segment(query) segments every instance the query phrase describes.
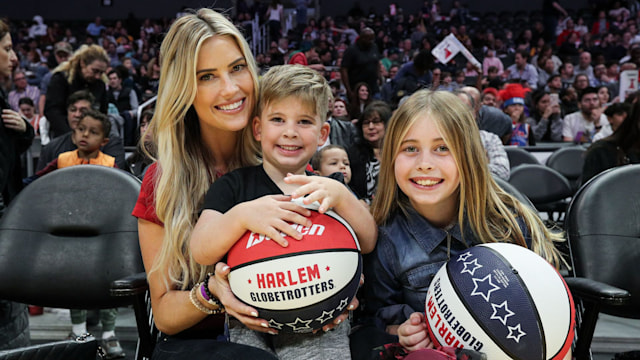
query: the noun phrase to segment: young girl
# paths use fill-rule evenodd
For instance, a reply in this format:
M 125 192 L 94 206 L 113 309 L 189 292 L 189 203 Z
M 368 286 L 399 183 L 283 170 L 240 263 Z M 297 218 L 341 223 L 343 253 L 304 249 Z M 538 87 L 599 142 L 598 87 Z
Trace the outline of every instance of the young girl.
M 524 103 L 525 91 L 521 84 L 509 84 L 501 91 L 500 96 L 504 101 L 504 112 L 509 115 L 512 121 L 512 133 L 509 141 L 509 145 L 524 146 L 531 145 L 535 145 L 535 139 L 530 125 L 526 122 L 526 118 L 524 112 Z
M 383 323 L 387 334 L 400 335 L 400 344 L 411 350 L 431 345 L 425 330 L 424 317 L 420 315 L 424 310 L 426 293 L 433 276 L 447 260 L 475 244 L 497 242 L 509 242 L 530 248 L 558 268 L 562 258 L 554 246 L 553 241 L 561 241 L 561 234 L 549 232 L 533 211 L 505 192 L 494 182 L 489 172 L 477 125 L 470 109 L 453 94 L 446 92 L 421 90 L 412 95 L 394 114 L 388 125 L 387 135 L 383 147 L 378 189 L 372 205 L 373 216 L 380 227 L 377 246 L 365 265 L 365 293 L 366 309 L 376 316 L 377 324 Z

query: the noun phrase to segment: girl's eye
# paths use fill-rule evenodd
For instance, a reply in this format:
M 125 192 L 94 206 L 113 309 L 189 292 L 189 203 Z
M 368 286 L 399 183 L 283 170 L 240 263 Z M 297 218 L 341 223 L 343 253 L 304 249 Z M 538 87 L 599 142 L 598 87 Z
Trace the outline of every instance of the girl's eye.
M 280 117 L 274 117 L 270 119 L 270 121 L 280 123 L 278 122 L 283 122 L 284 120 Z
M 233 71 L 236 72 L 243 70 L 248 66 L 245 64 L 238 64 L 233 66 Z
M 448 152 L 449 150 L 447 146 L 445 145 L 439 145 L 438 147 L 437 145 L 436 151 L 439 152 Z
M 417 147 L 410 145 L 412 146 L 408 146 L 403 149 L 404 152 L 416 152 L 418 151 Z

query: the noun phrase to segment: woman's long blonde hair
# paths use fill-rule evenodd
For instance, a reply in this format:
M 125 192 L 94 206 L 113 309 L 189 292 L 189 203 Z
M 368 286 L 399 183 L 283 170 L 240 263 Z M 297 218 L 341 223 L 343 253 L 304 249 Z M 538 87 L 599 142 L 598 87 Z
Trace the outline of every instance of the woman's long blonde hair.
M 78 48 L 68 60 L 58 65 L 53 71 L 53 73 L 60 72 L 65 72 L 68 83 L 71 84 L 78 76 L 82 76 L 81 71 L 81 65 L 84 64 L 85 66 L 90 64 L 97 60 L 103 61 L 109 66 L 110 59 L 105 50 L 101 46 L 95 45 L 83 45 L 79 48 Z M 105 74 L 102 74 L 102 81 L 106 83 L 108 79 Z
M 446 144 L 449 148 L 456 163 L 460 178 L 457 221 L 463 228 L 465 216 L 479 241 L 484 243 L 499 242 L 515 243 L 526 247 L 525 239 L 516 219 L 520 216 L 531 233 L 533 251 L 542 256 L 558 268 L 562 262 L 561 255 L 554 245 L 554 241 L 563 241 L 562 234 L 550 232 L 534 211 L 500 188 L 493 179 L 488 169 L 486 154 L 481 142 L 479 131 L 471 109 L 456 96 L 449 92 L 421 90 L 414 94 L 397 109 L 388 124 L 383 146 L 378 188 L 372 206 L 372 213 L 377 223 L 382 226 L 397 209 L 406 213 L 411 206 L 408 197 L 399 189 L 394 173 L 395 159 L 400 149 L 401 142 L 414 124 L 428 117 L 434 121 Z
M 204 278 L 207 268 L 196 263 L 191 255 L 188 242 L 205 194 L 217 176 L 213 170 L 215 165 L 209 149 L 201 139 L 198 117 L 192 105 L 197 91 L 196 70 L 198 55 L 204 41 L 214 36 L 228 36 L 236 42 L 245 58 L 254 82 L 254 97 L 258 88 L 258 80 L 255 62 L 247 42 L 230 21 L 221 14 L 210 9 L 203 8 L 181 17 L 174 22 L 162 43 L 160 51 L 161 73 L 155 112 L 150 128 L 156 148 L 158 166 L 155 187 L 155 207 L 158 218 L 164 223 L 164 241 L 158 258 L 151 271 L 168 271 L 170 287 L 185 289 Z M 252 136 L 250 125 L 238 134 L 235 152 L 238 156 L 227 165 L 230 170 L 240 167 L 258 164 L 258 146 Z

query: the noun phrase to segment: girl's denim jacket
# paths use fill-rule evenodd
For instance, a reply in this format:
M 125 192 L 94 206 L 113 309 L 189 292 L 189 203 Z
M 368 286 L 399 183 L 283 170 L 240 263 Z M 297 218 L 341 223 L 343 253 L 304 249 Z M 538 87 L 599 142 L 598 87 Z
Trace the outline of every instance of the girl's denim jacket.
M 370 315 L 375 315 L 378 323 L 382 321 L 386 325 L 397 325 L 402 323 L 414 312 L 424 312 L 426 293 L 435 274 L 448 259 L 459 254 L 469 247 L 481 243 L 472 231 L 468 222 L 465 218 L 465 232 L 462 238 L 459 223 L 446 230 L 434 226 L 414 210 L 409 208 L 407 216 L 401 211 L 397 211 L 384 226 L 380 226 L 376 248 L 365 260 L 365 284 L 364 288 L 365 312 Z M 528 246 L 530 247 L 531 241 L 529 233 L 521 218 L 517 220 L 523 232 Z

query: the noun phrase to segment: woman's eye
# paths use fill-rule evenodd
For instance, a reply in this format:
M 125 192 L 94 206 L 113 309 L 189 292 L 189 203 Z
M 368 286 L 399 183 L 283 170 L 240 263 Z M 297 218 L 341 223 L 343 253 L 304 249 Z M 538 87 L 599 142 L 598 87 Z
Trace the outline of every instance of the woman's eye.
M 213 79 L 213 75 L 211 74 L 205 74 L 201 76 L 200 76 L 199 80 L 202 81 L 208 81 Z
M 240 71 L 246 68 L 247 65 L 245 64 L 238 64 L 233 66 L 233 71 L 236 72 Z

